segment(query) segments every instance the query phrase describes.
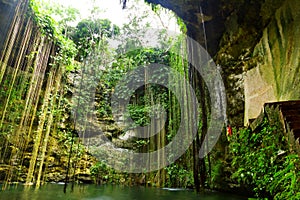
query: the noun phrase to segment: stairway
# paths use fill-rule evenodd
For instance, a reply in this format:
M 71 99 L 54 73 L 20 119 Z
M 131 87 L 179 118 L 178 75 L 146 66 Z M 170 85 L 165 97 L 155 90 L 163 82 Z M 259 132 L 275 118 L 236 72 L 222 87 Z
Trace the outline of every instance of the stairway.
M 293 130 L 295 141 L 298 137 L 300 141 L 300 100 L 294 100 L 292 101 L 287 101 L 279 102 L 267 103 L 266 102 L 265 107 L 268 106 L 273 107 L 271 106 L 278 107 L 281 112 L 286 124 L 289 126 L 290 130 Z

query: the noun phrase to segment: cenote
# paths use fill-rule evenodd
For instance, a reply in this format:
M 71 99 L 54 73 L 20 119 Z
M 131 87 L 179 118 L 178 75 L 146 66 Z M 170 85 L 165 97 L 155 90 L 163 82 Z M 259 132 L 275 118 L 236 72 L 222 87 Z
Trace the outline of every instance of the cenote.
M 11 186 L 11 188 L 0 192 L 0 199 L 15 200 L 84 200 L 155 200 L 200 200 L 242 200 L 247 198 L 239 196 L 216 192 L 207 192 L 203 194 L 198 194 L 192 190 L 172 189 L 164 188 L 160 189 L 158 188 L 136 187 L 132 187 L 113 185 L 105 185 L 101 186 L 91 185 L 75 185 L 72 192 L 67 190 L 66 195 L 63 191 L 63 185 L 59 184 L 52 184 L 50 183 L 41 187 L 37 191 L 33 188 L 25 188 L 20 185 L 18 186 Z
M 0 0 L 0 199 L 7 200 L 168 200 L 238 200 L 250 198 L 280 200 L 300 200 L 300 50 L 300 0 Z

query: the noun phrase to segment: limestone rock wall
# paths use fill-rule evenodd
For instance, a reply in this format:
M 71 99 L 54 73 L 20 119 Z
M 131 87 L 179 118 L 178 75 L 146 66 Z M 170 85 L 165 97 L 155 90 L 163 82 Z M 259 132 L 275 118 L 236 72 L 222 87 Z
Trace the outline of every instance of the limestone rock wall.
M 300 99 L 300 64 L 299 60 L 300 56 L 300 1 L 294 0 L 286 1 L 276 12 L 273 19 L 263 31 L 262 38 L 256 46 L 253 55 L 258 58 L 257 67 L 247 72 L 245 83 L 245 124 L 248 124 L 248 119 L 255 118 L 258 116 L 262 109 L 265 102 L 283 101 Z
M 226 88 L 227 100 L 227 113 L 230 123 L 234 126 L 243 126 L 248 119 L 254 117 L 260 112 L 262 103 L 268 101 L 279 100 L 298 99 L 297 89 L 298 81 L 297 77 L 298 69 L 299 46 L 297 40 L 299 33 L 299 0 L 235 0 L 147 0 L 148 2 L 159 4 L 174 11 L 187 25 L 188 35 L 204 46 L 205 44 L 204 31 L 203 27 L 205 27 L 208 51 L 216 63 L 221 66 L 223 79 Z

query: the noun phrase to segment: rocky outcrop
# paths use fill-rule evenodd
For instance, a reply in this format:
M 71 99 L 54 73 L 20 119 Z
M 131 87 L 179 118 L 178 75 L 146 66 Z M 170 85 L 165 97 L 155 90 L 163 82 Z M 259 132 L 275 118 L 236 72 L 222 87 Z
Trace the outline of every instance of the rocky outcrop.
M 258 58 L 257 66 L 253 69 L 247 72 L 245 84 L 245 124 L 248 124 L 248 120 L 257 117 L 262 109 L 265 102 L 271 102 L 293 100 L 300 99 L 300 79 L 299 75 L 300 65 L 299 59 L 300 55 L 299 47 L 300 48 L 300 1 L 286 1 L 275 13 L 273 19 L 264 30 L 261 38 L 254 50 L 253 56 Z
M 50 144 L 48 148 L 48 154 L 44 162 L 44 168 L 45 172 L 43 180 L 47 182 L 64 182 L 66 178 L 66 172 L 68 165 L 69 155 L 69 151 L 70 147 L 67 143 L 67 140 L 61 135 L 52 135 L 50 138 Z M 12 171 L 13 173 L 10 178 L 10 182 L 18 182 L 25 183 L 32 154 L 32 148 L 33 143 L 31 143 L 23 154 L 22 159 L 19 158 L 12 153 L 14 148 L 13 144 L 10 145 L 6 151 L 2 155 L 2 160 L 0 160 L 0 182 L 5 181 Z M 74 179 L 79 182 L 89 183 L 93 183 L 90 171 L 90 167 L 97 163 L 96 159 L 92 156 L 86 151 L 82 150 L 78 150 L 73 153 L 70 161 L 72 166 L 70 169 L 68 176 L 70 181 Z M 2 146 L 6 142 L 4 137 L 0 137 Z M 42 159 L 39 155 L 37 167 Z M 74 156 L 75 152 L 78 155 Z M 34 178 L 33 182 L 37 181 Z M 1 148 L 1 149 L 3 153 L 3 149 Z
M 297 41 L 299 25 L 297 22 L 299 14 L 298 0 L 285 1 L 279 0 L 267 0 L 263 1 L 257 0 L 247 1 L 223 0 L 147 0 L 147 2 L 159 4 L 166 8 L 173 10 L 185 23 L 188 29 L 187 34 L 205 47 L 205 41 L 207 41 L 207 50 L 214 59 L 215 62 L 221 66 L 223 73 L 223 78 L 226 89 L 228 108 L 227 112 L 230 124 L 241 127 L 244 123 L 244 113 L 252 113 L 251 106 L 255 107 L 254 116 L 261 111 L 261 102 L 265 102 L 272 99 L 285 100 L 298 98 L 293 85 L 298 81 L 295 75 L 297 71 L 299 52 L 299 46 Z M 262 96 L 260 104 L 255 100 L 248 104 L 253 95 Z M 245 74 L 252 69 L 251 73 Z M 245 78 L 246 76 L 246 87 L 245 89 Z M 293 80 L 289 79 L 292 75 Z M 256 67 L 260 69 L 253 69 Z
M 205 46 L 205 41 L 204 37 L 205 33 L 209 52 L 212 55 L 216 53 L 218 49 L 220 39 L 225 29 L 224 19 L 225 20 L 229 13 L 228 10 L 222 12 L 220 8 L 224 4 L 219 0 L 172 0 L 145 0 L 150 3 L 158 4 L 175 12 L 185 23 L 187 27 L 188 35 L 194 39 L 198 42 L 203 46 Z M 205 28 L 206 34 L 204 31 L 202 22 L 205 21 Z

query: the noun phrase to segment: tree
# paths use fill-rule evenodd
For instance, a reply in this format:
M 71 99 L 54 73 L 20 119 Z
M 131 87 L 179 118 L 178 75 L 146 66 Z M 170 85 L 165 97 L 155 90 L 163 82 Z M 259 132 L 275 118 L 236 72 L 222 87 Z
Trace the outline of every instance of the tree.
M 109 38 L 113 37 L 114 35 L 118 35 L 120 32 L 120 28 L 117 26 L 111 23 L 111 21 L 107 19 L 95 19 L 97 20 L 89 19 L 84 19 L 78 23 L 74 31 L 71 36 L 72 40 L 74 41 L 78 48 L 79 52 L 78 58 L 81 59 L 86 58 L 88 55 L 90 50 L 96 45 L 103 39 L 108 37 Z

